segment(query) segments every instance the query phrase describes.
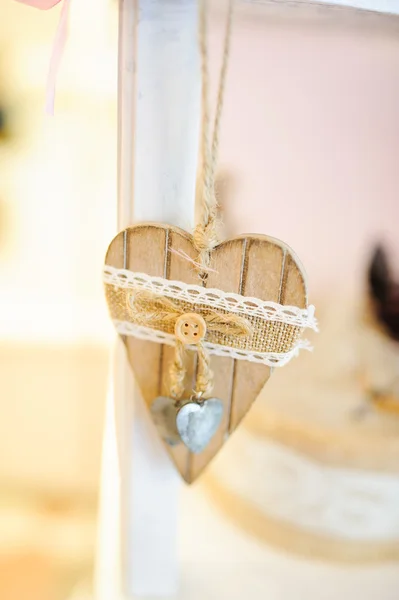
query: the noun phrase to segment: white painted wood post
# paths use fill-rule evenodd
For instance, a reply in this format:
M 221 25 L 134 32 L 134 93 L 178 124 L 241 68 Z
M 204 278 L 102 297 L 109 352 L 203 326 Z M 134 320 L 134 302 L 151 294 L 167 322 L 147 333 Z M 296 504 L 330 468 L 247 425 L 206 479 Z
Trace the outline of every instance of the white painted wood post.
M 120 0 L 119 73 L 119 230 L 139 220 L 165 221 L 190 230 L 194 217 L 194 188 L 197 159 L 200 84 L 197 51 L 196 0 L 140 0 L 139 14 L 134 11 L 139 0 Z M 99 539 L 96 569 L 96 600 L 124 600 L 133 596 L 165 596 L 174 594 L 178 575 L 176 554 L 177 494 L 179 483 L 148 423 L 126 362 L 122 344 L 118 342 L 108 398 L 104 443 L 101 490 Z M 319 0 L 320 4 L 347 6 L 387 13 L 399 14 L 399 0 Z M 125 537 L 125 554 L 120 557 L 120 525 Z M 245 4 L 270 5 L 270 0 L 243 0 Z M 235 580 L 230 578 L 230 588 L 235 590 Z M 128 593 L 123 595 L 121 578 Z M 117 446 L 119 450 L 120 463 L 118 471 Z M 244 537 L 233 539 L 244 543 Z M 297 0 L 297 5 L 309 0 Z M 262 561 L 271 558 L 266 554 Z M 287 10 L 293 5 L 287 2 Z
M 200 101 L 200 82 L 197 35 L 197 0 L 120 0 L 119 61 L 119 102 L 118 153 L 119 157 L 118 230 L 136 222 L 151 221 L 163 222 L 191 230 L 194 224 L 195 202 L 195 187 L 199 139 Z M 176 594 L 178 581 L 177 544 L 178 496 L 180 480 L 150 423 L 148 415 L 130 372 L 122 345 L 118 343 L 114 368 L 114 384 L 108 407 L 115 405 L 115 440 L 111 411 L 107 411 L 106 439 L 104 444 L 103 473 L 102 492 L 102 503 L 96 589 L 98 599 L 114 600 L 121 597 L 143 597 L 170 596 Z M 114 546 L 122 541 L 121 561 L 122 567 L 121 581 L 109 565 L 115 561 L 112 555 L 119 552 Z M 117 495 L 108 488 L 120 484 L 119 505 L 121 536 L 114 532 Z M 119 452 L 120 482 L 114 472 L 116 446 Z M 119 586 L 125 591 L 123 595 L 114 588 Z M 106 522 L 111 519 L 114 523 L 107 527 Z

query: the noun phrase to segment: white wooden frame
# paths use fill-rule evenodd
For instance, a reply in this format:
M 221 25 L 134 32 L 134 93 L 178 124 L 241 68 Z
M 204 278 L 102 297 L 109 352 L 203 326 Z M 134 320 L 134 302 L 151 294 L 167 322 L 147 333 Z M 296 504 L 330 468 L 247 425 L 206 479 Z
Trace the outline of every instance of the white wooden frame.
M 197 40 L 197 1 L 190 0 L 177 4 L 171 0 L 120 0 L 119 65 L 119 107 L 118 230 L 122 229 L 135 222 L 157 221 L 192 229 L 195 210 L 195 187 L 199 141 L 200 85 Z M 104 445 L 104 478 L 108 478 L 108 487 L 103 483 L 103 500 L 102 523 L 108 521 L 107 510 L 114 510 L 117 500 L 110 498 L 109 488 L 120 486 L 119 508 L 122 536 L 116 535 L 104 525 L 109 541 L 101 540 L 97 568 L 97 598 L 115 598 L 115 585 L 128 597 L 171 596 L 177 592 L 177 529 L 179 478 L 156 435 L 132 378 L 121 343 L 116 347 L 116 361 L 113 366 L 114 384 L 109 397 L 107 438 Z M 120 480 L 111 472 L 117 446 L 119 455 Z M 110 571 L 109 565 L 115 563 L 115 555 L 121 558 L 122 576 Z M 116 441 L 113 434 L 111 406 L 115 404 Z M 122 547 L 121 555 L 116 547 L 119 543 Z

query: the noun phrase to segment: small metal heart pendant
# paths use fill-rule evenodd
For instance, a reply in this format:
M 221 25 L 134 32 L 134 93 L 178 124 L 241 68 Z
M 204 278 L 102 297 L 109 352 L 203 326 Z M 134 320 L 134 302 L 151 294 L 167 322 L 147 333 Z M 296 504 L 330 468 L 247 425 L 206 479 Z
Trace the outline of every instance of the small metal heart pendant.
M 159 434 L 166 443 L 171 446 L 175 446 L 181 443 L 181 438 L 177 428 L 176 421 L 177 413 L 180 406 L 176 406 L 176 402 L 172 398 L 161 396 L 154 400 L 151 406 L 151 411 L 154 423 L 159 433 Z
M 191 401 L 183 405 L 178 411 L 176 418 L 176 425 L 182 441 L 192 453 L 199 454 L 206 448 L 220 426 L 223 414 L 223 404 L 218 398 L 210 398 L 200 403 Z
M 151 406 L 151 411 L 154 422 L 161 437 L 169 446 L 175 446 L 183 442 L 190 451 L 197 454 L 203 451 L 207 446 L 218 429 L 222 419 L 223 411 L 223 404 L 218 398 L 212 398 L 201 402 L 191 401 L 181 401 L 177 404 L 171 397 L 161 396 L 155 399 Z

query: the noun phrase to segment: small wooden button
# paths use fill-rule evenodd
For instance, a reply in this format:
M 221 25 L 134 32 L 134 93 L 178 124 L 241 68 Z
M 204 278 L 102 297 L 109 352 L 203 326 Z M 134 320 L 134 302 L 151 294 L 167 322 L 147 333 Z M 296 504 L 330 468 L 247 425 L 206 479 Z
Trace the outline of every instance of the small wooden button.
M 202 316 L 195 313 L 187 313 L 178 318 L 175 325 L 175 334 L 178 340 L 185 344 L 195 344 L 200 342 L 204 337 L 206 333 L 206 323 Z

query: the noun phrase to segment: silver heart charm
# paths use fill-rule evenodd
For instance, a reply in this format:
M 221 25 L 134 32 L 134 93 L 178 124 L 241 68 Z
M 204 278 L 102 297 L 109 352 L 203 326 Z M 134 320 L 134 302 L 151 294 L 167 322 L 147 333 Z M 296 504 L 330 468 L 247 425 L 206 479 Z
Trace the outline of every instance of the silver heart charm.
M 176 418 L 179 407 L 176 407 L 175 401 L 169 397 L 161 397 L 156 397 L 151 406 L 151 411 L 154 422 L 160 435 L 165 442 L 171 446 L 175 446 L 181 442 L 181 438 L 177 429 L 176 422 Z
M 223 413 L 223 404 L 218 398 L 210 398 L 200 403 L 196 402 L 188 402 L 181 407 L 177 414 L 176 421 L 177 429 L 183 442 L 188 448 L 192 452 L 196 454 L 201 453 L 207 446 L 218 429 L 222 419 Z

